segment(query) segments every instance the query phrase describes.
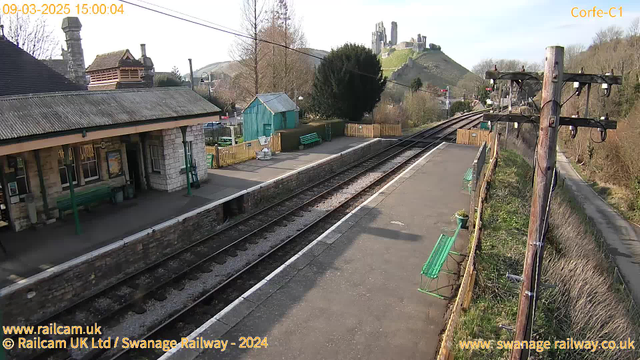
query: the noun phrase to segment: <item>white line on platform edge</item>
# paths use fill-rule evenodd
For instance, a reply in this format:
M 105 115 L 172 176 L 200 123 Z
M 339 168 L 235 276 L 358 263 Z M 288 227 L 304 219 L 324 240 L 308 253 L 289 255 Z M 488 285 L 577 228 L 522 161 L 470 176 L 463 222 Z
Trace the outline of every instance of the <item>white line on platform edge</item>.
M 261 281 L 243 294 L 241 296 L 187 336 L 188 340 L 193 340 L 219 319 L 247 298 L 251 294 L 259 289 L 270 280 L 309 250 L 313 246 L 324 238 L 363 207 L 394 183 L 436 150 L 440 148 L 447 143 L 443 142 L 425 154 L 417 161 L 411 165 L 401 173 L 395 177 L 387 184 L 361 204 L 350 212 L 304 248 L 286 262 L 271 273 Z M 158 360 L 167 360 L 183 347 L 180 341 L 176 346 L 161 356 Z

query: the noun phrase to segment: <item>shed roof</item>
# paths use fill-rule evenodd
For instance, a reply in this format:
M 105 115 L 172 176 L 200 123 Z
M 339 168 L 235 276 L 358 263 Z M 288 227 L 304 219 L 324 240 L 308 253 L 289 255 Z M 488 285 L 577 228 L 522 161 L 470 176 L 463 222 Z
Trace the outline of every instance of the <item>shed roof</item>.
M 249 104 L 253 103 L 256 98 L 262 102 L 268 110 L 272 112 L 273 114 L 290 111 L 296 111 L 297 107 L 295 103 L 283 92 L 279 92 L 277 93 L 272 93 L 258 94 Z
M 129 124 L 162 119 L 173 120 L 211 115 L 221 110 L 188 88 L 171 87 L 166 88 L 93 91 L 63 92 L 0 97 L 0 117 L 2 121 L 0 128 L 0 141 L 53 133 L 108 126 L 119 127 Z
M 143 63 L 135 59 L 128 49 L 97 55 L 96 57 L 86 70 L 87 72 L 110 69 L 114 68 L 123 67 L 144 67 Z
M 5 38 L 0 35 L 0 96 L 59 91 L 74 91 L 86 89 L 84 86 L 77 84 L 55 71 L 20 48 Z

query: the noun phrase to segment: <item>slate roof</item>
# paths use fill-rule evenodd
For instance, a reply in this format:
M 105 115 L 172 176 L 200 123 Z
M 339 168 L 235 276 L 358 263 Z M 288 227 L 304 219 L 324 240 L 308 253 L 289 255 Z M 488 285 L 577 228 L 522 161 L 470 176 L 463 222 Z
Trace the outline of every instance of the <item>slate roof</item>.
M 124 49 L 126 50 L 121 50 L 104 54 L 97 55 L 93 62 L 89 66 L 86 70 L 88 72 L 100 70 L 103 70 L 121 67 L 144 67 L 143 63 L 138 60 L 134 59 L 123 59 L 128 52 L 130 54 L 129 49 Z
M 254 99 L 256 98 L 262 102 L 273 114 L 290 111 L 296 111 L 297 109 L 296 104 L 283 92 L 276 93 L 272 93 L 258 94 Z M 254 101 L 252 100 L 249 104 L 250 104 Z
M 89 130 L 101 127 L 114 127 L 131 126 L 160 119 L 173 120 L 202 116 L 208 116 L 221 111 L 189 88 L 170 87 L 166 88 L 67 92 L 11 96 L 0 97 L 0 118 L 2 122 L 0 129 L 0 142 L 8 140 L 59 132 Z
M 67 60 L 61 59 L 44 59 L 39 61 L 43 62 L 46 65 L 60 74 L 66 77 L 69 75 L 69 63 Z
M 0 37 L 0 96 L 34 93 L 69 91 L 86 90 L 84 86 L 77 84 L 63 76 L 15 45 L 7 39 Z

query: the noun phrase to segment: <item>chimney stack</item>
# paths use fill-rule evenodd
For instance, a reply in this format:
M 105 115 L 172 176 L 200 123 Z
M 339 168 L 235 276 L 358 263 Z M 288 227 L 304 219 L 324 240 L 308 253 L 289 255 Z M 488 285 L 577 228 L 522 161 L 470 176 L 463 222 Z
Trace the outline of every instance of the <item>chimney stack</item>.
M 86 71 L 80 33 L 82 26 L 79 19 L 76 17 L 67 17 L 63 19 L 62 25 L 62 29 L 65 34 L 68 56 L 69 54 L 69 63 L 70 75 L 73 81 L 82 85 L 87 85 Z
M 153 87 L 154 81 L 154 74 L 155 76 L 154 66 L 153 62 L 150 57 L 147 56 L 146 51 L 146 44 L 140 44 L 141 54 L 139 61 L 143 63 L 144 67 L 143 74 L 143 80 L 146 87 Z

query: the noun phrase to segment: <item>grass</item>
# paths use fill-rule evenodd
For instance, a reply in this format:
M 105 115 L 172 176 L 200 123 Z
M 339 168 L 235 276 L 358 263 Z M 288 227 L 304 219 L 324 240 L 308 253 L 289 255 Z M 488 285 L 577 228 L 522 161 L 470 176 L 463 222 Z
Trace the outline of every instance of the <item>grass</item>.
M 381 58 L 381 62 L 383 70 L 383 75 L 388 77 L 396 69 L 400 67 L 407 62 L 409 58 L 415 55 L 414 51 L 411 49 L 406 49 L 404 50 L 399 50 L 395 51 L 390 55 L 386 58 Z
M 639 329 L 635 314 L 629 312 L 629 299 L 616 283 L 612 266 L 607 259 L 603 243 L 566 190 L 559 186 L 554 193 L 550 220 L 550 227 L 546 243 L 542 282 L 554 284 L 556 288 L 542 290 L 536 313 L 534 340 L 561 340 L 571 337 L 577 340 L 617 340 L 636 339 Z M 526 161 L 513 151 L 502 151 L 499 160 L 483 216 L 483 233 L 476 259 L 477 274 L 471 307 L 462 315 L 455 332 L 454 345 L 460 340 L 480 339 L 487 340 L 512 340 L 513 334 L 499 325 L 515 326 L 519 285 L 511 282 L 506 278 L 506 273 L 521 275 L 526 244 L 531 196 L 531 183 L 532 169 Z M 536 359 L 636 359 L 638 355 L 635 351 L 623 350 L 587 352 L 582 350 L 552 350 L 536 353 Z M 508 350 L 486 350 L 463 351 L 454 346 L 455 359 L 497 359 L 508 358 Z
M 585 166 L 578 165 L 573 158 L 568 156 L 572 166 L 591 188 L 626 219 L 640 225 L 640 209 L 638 205 L 637 200 L 630 188 L 597 180 L 597 176 L 595 171 L 588 171 Z

